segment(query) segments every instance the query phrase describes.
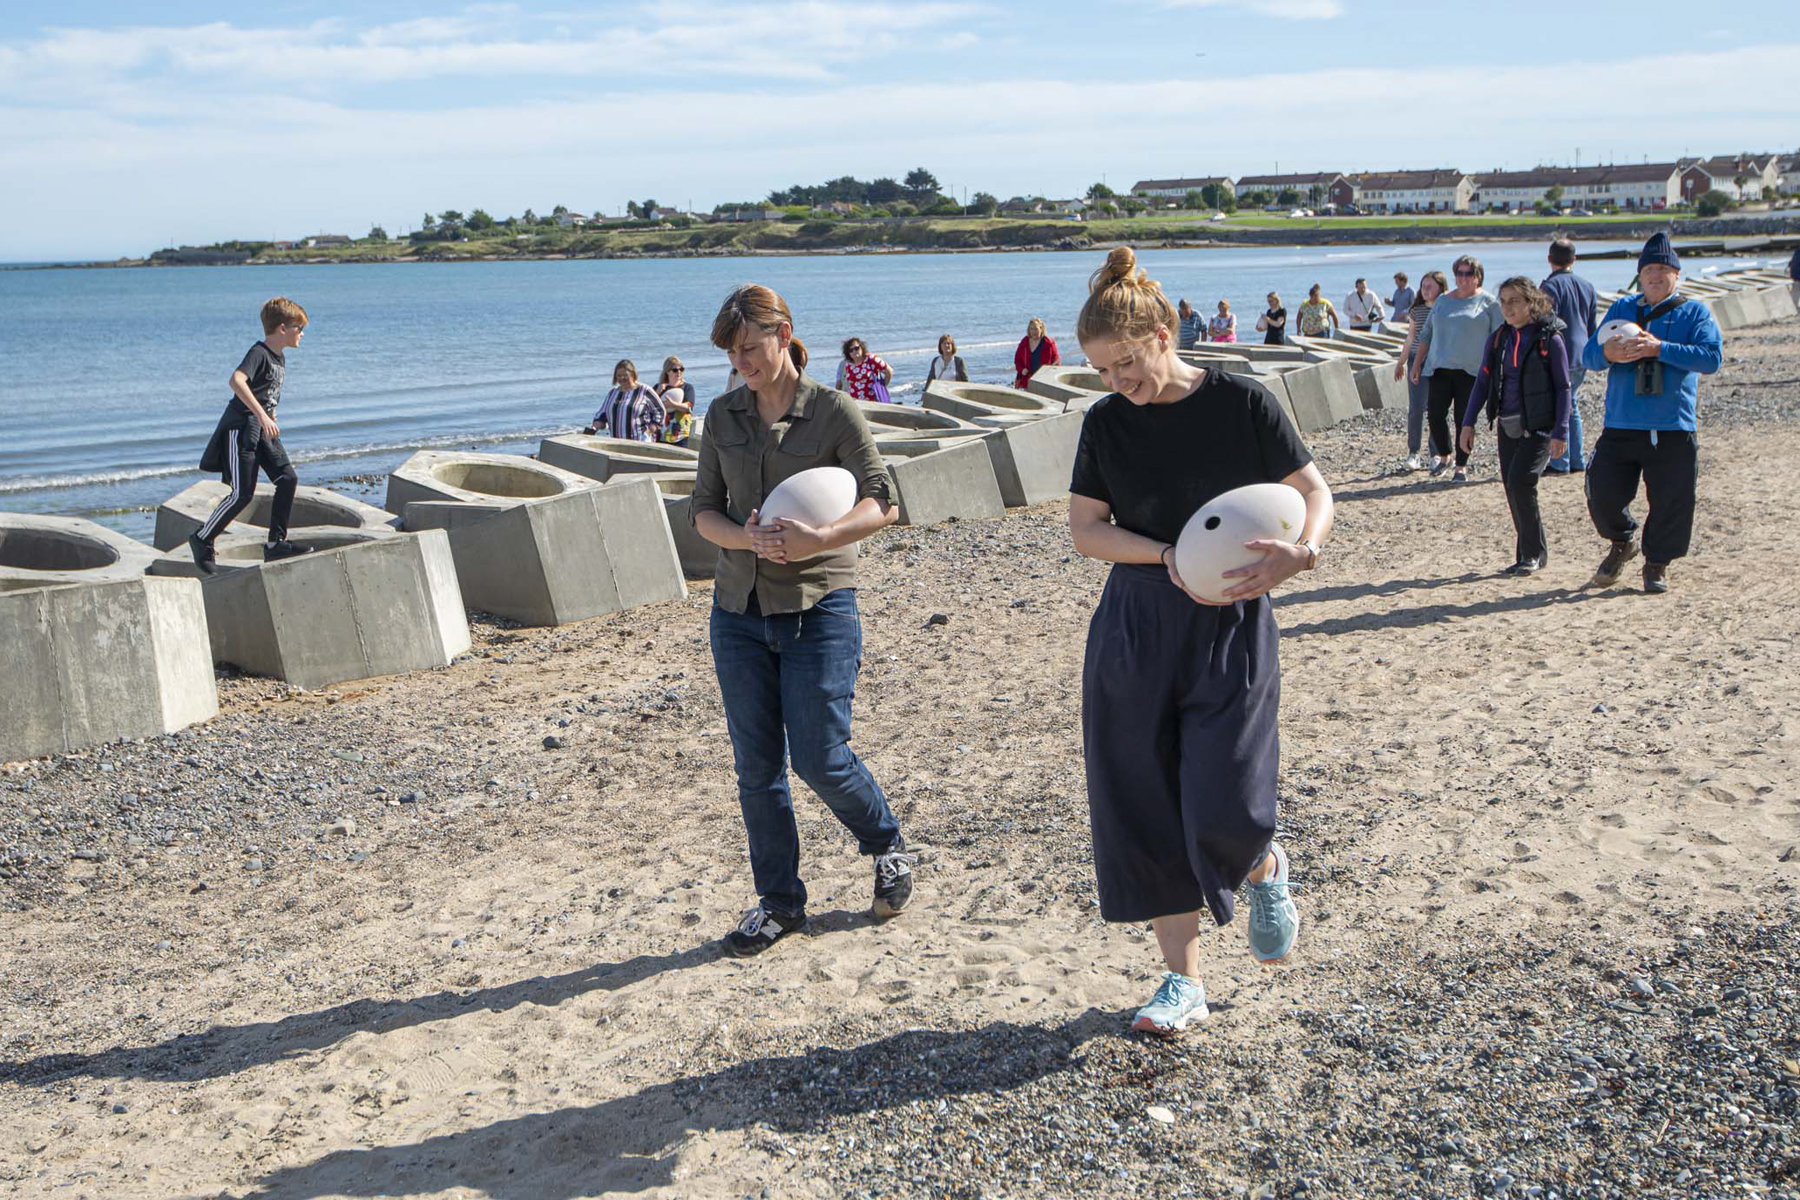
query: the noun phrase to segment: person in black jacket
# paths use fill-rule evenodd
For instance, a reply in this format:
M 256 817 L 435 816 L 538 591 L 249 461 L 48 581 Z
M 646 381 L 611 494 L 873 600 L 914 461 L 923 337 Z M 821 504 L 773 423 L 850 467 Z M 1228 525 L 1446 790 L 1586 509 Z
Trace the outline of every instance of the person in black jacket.
M 1572 398 L 1567 347 L 1562 335 L 1564 327 L 1549 296 L 1526 276 L 1516 276 L 1501 283 L 1498 295 L 1505 323 L 1490 340 L 1462 422 L 1459 446 L 1466 455 L 1473 450 L 1477 417 L 1485 410 L 1490 425 L 1499 424 L 1498 451 L 1502 478 L 1516 533 L 1515 561 L 1505 573 L 1530 576 L 1547 562 L 1547 542 L 1538 501 L 1538 483 L 1550 460 L 1566 451 Z

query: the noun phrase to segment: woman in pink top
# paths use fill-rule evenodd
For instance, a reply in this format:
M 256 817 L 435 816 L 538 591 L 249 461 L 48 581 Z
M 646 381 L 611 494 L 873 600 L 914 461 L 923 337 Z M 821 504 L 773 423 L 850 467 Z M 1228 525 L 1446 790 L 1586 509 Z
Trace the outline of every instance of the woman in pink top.
M 1221 299 L 1218 303 L 1218 313 L 1208 321 L 1209 340 L 1213 342 L 1236 342 L 1236 317 L 1230 310 L 1229 300 Z
M 843 363 L 840 369 L 840 387 L 853 399 L 864 401 L 887 401 L 886 387 L 892 377 L 892 371 L 888 364 L 878 356 L 871 355 L 860 338 L 851 337 L 842 344 Z

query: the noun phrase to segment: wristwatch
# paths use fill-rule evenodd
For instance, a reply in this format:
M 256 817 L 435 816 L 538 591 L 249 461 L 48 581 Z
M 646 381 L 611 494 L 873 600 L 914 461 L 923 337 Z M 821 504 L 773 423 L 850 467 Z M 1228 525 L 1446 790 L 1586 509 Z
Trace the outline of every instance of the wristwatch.
M 1309 571 L 1315 569 L 1318 563 L 1320 550 L 1318 546 L 1308 539 L 1301 539 L 1294 544 L 1305 549 L 1309 552 L 1310 557 L 1305 569 Z

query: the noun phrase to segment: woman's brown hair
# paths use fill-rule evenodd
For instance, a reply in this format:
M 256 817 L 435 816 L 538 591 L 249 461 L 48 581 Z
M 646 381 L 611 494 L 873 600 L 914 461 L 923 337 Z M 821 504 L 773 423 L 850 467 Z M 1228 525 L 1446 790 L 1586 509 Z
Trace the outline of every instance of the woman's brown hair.
M 685 365 L 679 357 L 672 355 L 664 359 L 659 377 L 658 386 L 667 385 L 670 372 L 675 369 L 681 369 L 685 372 Z
M 1471 255 L 1462 255 L 1453 262 L 1453 270 L 1467 267 L 1473 274 L 1477 280 L 1478 284 L 1485 283 L 1485 270 L 1480 260 Z
M 618 373 L 622 369 L 628 373 L 633 386 L 639 382 L 639 377 L 633 361 L 629 359 L 621 359 L 614 367 L 613 378 L 616 386 Z
M 1148 278 L 1147 273 L 1137 269 L 1134 250 L 1121 246 L 1110 251 L 1105 262 L 1089 279 L 1090 293 L 1078 316 L 1075 332 L 1078 341 L 1085 342 L 1102 337 L 1115 337 L 1127 340 L 1141 340 L 1152 336 L 1160 329 L 1173 329 L 1178 323 L 1177 314 L 1157 282 Z
M 729 353 L 741 333 L 747 328 L 754 328 L 766 334 L 774 334 L 781 323 L 786 322 L 792 328 L 793 320 L 790 310 L 780 295 L 764 285 L 746 284 L 734 288 L 721 305 L 711 330 L 711 341 L 716 347 Z M 788 352 L 796 368 L 804 369 L 808 360 L 806 348 L 798 336 L 791 336 Z
M 841 356 L 846 360 L 850 359 L 850 354 L 853 347 L 861 347 L 867 357 L 868 351 L 866 343 L 859 337 L 852 336 L 844 340 L 841 346 Z
M 1554 304 L 1550 297 L 1540 289 L 1536 282 L 1526 276 L 1518 275 L 1507 279 L 1498 286 L 1497 295 L 1511 288 L 1526 303 L 1531 321 L 1535 323 L 1543 323 L 1554 314 Z
M 948 341 L 950 348 L 950 353 L 953 357 L 956 353 L 957 348 L 955 340 L 953 336 L 947 333 L 940 335 L 938 342 L 940 356 L 943 352 L 943 344 Z
M 1424 273 L 1421 277 L 1419 287 L 1415 293 L 1417 301 L 1423 301 L 1423 283 L 1427 280 L 1433 281 L 1438 287 L 1437 297 L 1426 304 L 1435 303 L 1435 299 L 1449 292 L 1450 286 L 1442 270 L 1431 270 Z

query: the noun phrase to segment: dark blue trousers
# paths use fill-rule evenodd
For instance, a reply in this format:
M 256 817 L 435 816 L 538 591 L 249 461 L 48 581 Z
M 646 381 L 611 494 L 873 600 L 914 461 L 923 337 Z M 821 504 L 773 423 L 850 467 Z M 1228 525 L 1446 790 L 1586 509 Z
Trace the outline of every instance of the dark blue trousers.
M 1267 597 L 1223 607 L 1198 604 L 1174 586 L 1161 565 L 1115 564 L 1090 625 L 1083 674 L 1083 737 L 1095 865 L 1102 916 L 1109 921 L 1139 921 L 1206 908 L 1221 926 L 1233 917 L 1235 891 L 1264 858 L 1275 830 L 1278 765 L 1279 637 Z

